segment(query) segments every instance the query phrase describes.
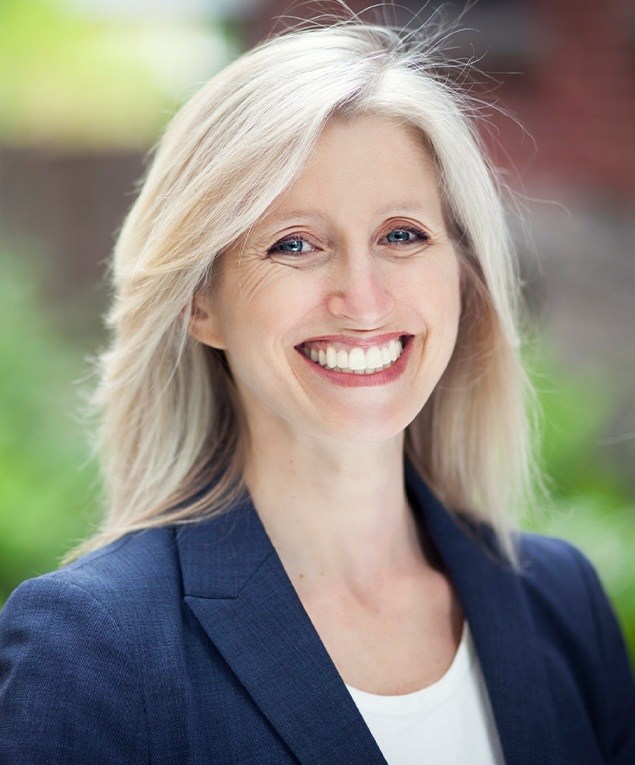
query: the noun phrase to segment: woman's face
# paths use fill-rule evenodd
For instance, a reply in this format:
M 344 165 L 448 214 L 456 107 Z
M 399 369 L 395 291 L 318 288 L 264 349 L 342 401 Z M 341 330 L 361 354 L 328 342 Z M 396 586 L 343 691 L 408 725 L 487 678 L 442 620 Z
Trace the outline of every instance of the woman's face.
M 425 404 L 450 359 L 456 340 L 460 309 L 458 260 L 444 223 L 435 168 L 415 131 L 392 119 L 367 116 L 348 123 L 336 120 L 327 125 L 303 172 L 244 238 L 222 256 L 219 276 L 210 292 L 196 296 L 192 334 L 202 342 L 225 351 L 250 428 L 273 435 L 274 429 L 304 440 L 311 437 L 352 442 L 378 442 L 400 435 Z

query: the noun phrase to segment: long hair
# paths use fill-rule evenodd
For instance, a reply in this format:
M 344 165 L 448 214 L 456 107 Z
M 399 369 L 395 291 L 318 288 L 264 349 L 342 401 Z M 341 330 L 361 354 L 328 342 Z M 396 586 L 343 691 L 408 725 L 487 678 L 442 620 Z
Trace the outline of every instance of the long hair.
M 406 429 L 405 451 L 425 481 L 451 510 L 465 512 L 492 525 L 503 547 L 513 561 L 511 510 L 521 505 L 531 490 L 531 426 L 527 413 L 528 387 L 519 356 L 517 274 L 498 184 L 480 143 L 469 96 L 450 83 L 434 32 L 403 32 L 354 20 L 282 34 L 245 53 L 204 85 L 172 119 L 159 145 L 140 193 L 124 224 L 115 247 L 113 265 L 114 299 L 107 319 L 112 332 L 111 346 L 100 356 L 100 381 L 94 400 L 100 414 L 98 445 L 105 490 L 106 510 L 101 528 L 65 560 L 110 542 L 131 531 L 168 524 L 190 522 L 227 509 L 244 490 L 245 433 L 237 393 L 223 353 L 194 341 L 188 332 L 193 294 L 215 274 L 217 256 L 256 223 L 300 172 L 326 123 L 334 116 L 349 118 L 371 114 L 392 117 L 418 129 L 437 167 L 447 220 L 456 241 L 461 264 L 461 313 L 457 343 L 448 366 L 423 410 Z

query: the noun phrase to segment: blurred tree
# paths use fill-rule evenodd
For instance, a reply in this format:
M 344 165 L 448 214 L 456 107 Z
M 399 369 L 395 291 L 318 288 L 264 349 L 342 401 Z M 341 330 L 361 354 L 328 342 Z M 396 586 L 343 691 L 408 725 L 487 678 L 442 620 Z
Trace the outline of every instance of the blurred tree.
M 550 497 L 545 508 L 538 508 L 524 519 L 523 526 L 528 530 L 569 540 L 583 551 L 595 565 L 619 615 L 632 656 L 635 663 L 635 525 L 635 501 L 627 478 L 620 473 L 608 450 L 608 443 L 599 436 L 614 416 L 618 399 L 617 393 L 611 389 L 610 376 L 607 371 L 565 372 L 545 340 L 541 339 L 535 346 L 528 363 L 538 395 L 541 417 L 541 460 Z
M 55 321 L 44 305 L 39 287 L 34 281 L 31 268 L 7 252 L 0 252 L 3 276 L 0 282 L 0 337 L 0 368 L 4 371 L 0 377 L 0 603 L 24 579 L 56 568 L 59 557 L 86 533 L 95 513 L 95 468 L 88 460 L 88 449 L 76 416 L 77 404 L 75 381 L 82 375 L 85 365 L 78 353 L 72 351 L 54 329 Z
M 1 0 L 0 12 L 0 143 L 16 146 L 34 145 L 72 148 L 103 147 L 145 149 L 154 142 L 168 118 L 197 82 L 203 81 L 233 57 L 234 50 L 218 24 L 183 20 L 178 23 L 148 13 L 142 18 L 108 18 L 79 14 L 76 7 L 62 0 Z

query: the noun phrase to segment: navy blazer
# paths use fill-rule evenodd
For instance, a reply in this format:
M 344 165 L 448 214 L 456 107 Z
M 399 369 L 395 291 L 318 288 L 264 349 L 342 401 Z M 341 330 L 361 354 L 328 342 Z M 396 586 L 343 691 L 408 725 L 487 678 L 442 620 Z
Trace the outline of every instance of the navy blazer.
M 301 603 L 248 496 L 224 515 L 185 526 L 160 528 L 132 534 L 56 572 L 23 583 L 10 598 L 0 616 L 0 763 L 7 765 L 70 763 L 240 764 L 376 765 L 386 762 Z M 635 689 L 624 644 L 613 613 L 590 563 L 568 543 L 526 534 L 522 540 L 523 567 L 520 574 L 499 562 L 486 537 L 478 541 L 435 500 L 409 463 L 405 466 L 408 494 L 457 591 L 475 641 L 507 765 L 635 764 Z M 421 752 L 421 762 L 434 763 L 434 753 Z

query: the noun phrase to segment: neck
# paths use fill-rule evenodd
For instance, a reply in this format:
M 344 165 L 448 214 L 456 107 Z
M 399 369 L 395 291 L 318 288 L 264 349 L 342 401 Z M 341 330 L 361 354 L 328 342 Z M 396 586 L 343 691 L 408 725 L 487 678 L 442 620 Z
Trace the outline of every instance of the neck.
M 314 587 L 343 586 L 359 592 L 377 588 L 382 582 L 410 574 L 422 565 L 423 557 L 416 522 L 406 497 L 403 470 L 403 433 L 388 442 L 369 444 L 318 443 L 307 438 L 292 438 L 289 434 L 252 432 L 245 477 L 253 502 L 290 578 L 308 592 Z

